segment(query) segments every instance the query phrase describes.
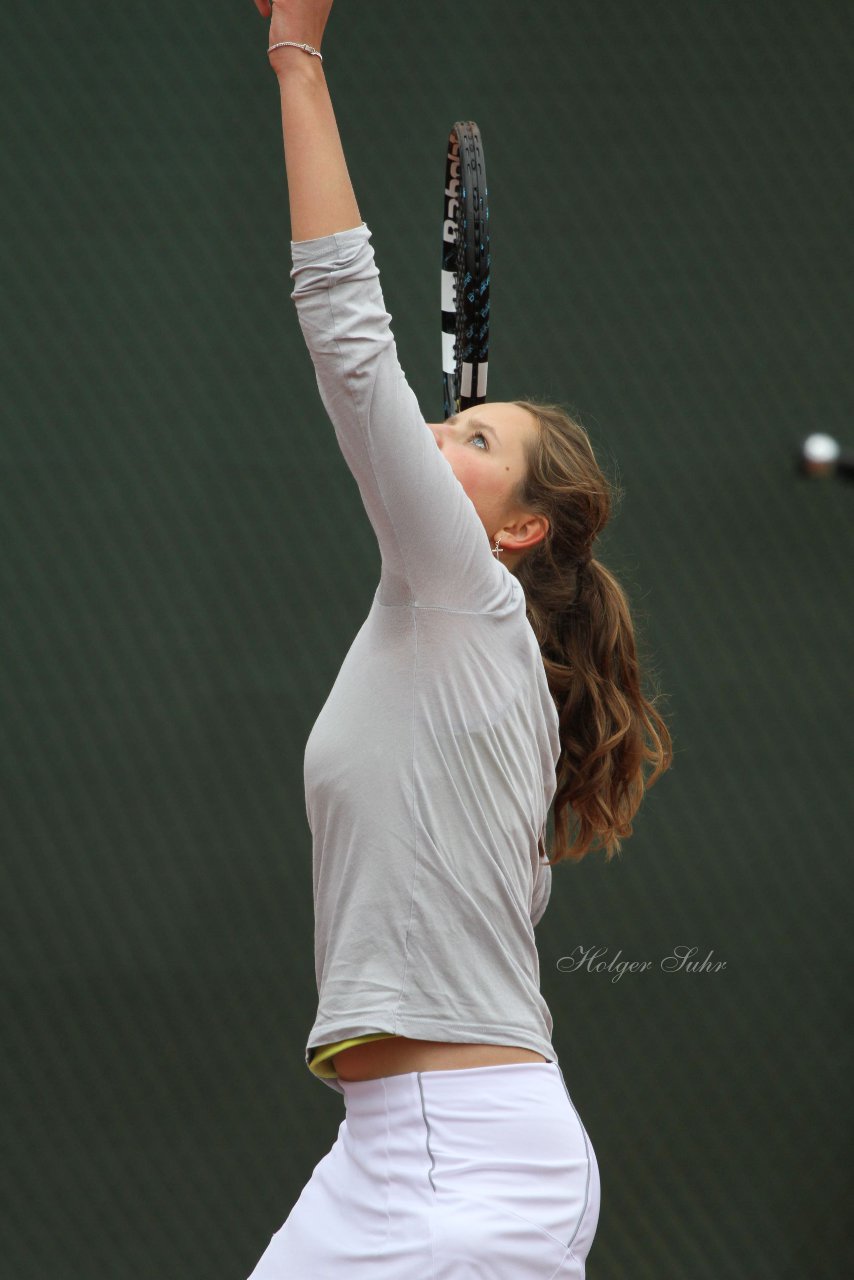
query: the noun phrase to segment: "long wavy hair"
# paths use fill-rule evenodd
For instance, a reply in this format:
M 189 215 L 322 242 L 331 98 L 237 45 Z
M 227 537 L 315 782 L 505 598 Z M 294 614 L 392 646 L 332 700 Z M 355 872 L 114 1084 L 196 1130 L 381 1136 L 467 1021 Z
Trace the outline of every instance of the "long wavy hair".
M 512 569 L 525 591 L 528 618 L 538 640 L 551 693 L 558 711 L 561 747 L 554 804 L 554 842 L 548 854 L 540 841 L 541 854 L 553 865 L 565 859 L 580 861 L 589 851 L 604 849 L 607 862 L 621 851 L 621 841 L 633 833 L 632 821 L 646 792 L 672 763 L 672 737 L 656 705 L 663 696 L 656 691 L 649 699 L 643 692 L 634 628 L 627 596 L 611 571 L 594 554 L 594 542 L 611 518 L 613 503 L 623 492 L 606 478 L 597 461 L 585 428 L 560 406 L 519 400 L 513 403 L 532 414 L 539 430 L 526 446 L 527 472 L 514 497 L 525 510 L 547 516 L 550 528 L 544 540 L 525 554 Z

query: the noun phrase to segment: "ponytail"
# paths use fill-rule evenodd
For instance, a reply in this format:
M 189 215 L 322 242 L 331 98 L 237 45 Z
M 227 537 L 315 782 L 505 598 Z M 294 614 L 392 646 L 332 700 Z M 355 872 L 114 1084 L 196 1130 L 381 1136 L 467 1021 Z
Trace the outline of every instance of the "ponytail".
M 592 555 L 592 544 L 611 516 L 612 489 L 596 461 L 586 431 L 559 406 L 516 401 L 537 419 L 538 435 L 529 451 L 527 474 L 517 495 L 520 506 L 549 518 L 547 537 L 518 561 L 514 571 L 525 591 L 528 617 L 539 643 L 549 686 L 558 713 L 561 748 L 554 805 L 554 843 L 549 860 L 552 866 L 566 858 L 579 862 L 590 850 L 604 849 L 607 862 L 621 851 L 621 840 L 633 835 L 632 821 L 646 792 L 672 763 L 672 738 L 656 704 L 660 697 L 644 695 L 629 602 L 614 574 Z

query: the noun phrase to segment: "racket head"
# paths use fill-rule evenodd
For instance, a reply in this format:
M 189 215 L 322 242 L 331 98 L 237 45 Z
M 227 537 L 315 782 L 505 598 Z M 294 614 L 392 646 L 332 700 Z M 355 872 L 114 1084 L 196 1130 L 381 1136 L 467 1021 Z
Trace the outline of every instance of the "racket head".
M 477 124 L 472 121 L 457 121 L 450 131 L 447 148 L 442 251 L 442 355 L 444 412 L 445 418 L 486 400 L 490 330 L 490 252 L 488 192 L 482 138 Z

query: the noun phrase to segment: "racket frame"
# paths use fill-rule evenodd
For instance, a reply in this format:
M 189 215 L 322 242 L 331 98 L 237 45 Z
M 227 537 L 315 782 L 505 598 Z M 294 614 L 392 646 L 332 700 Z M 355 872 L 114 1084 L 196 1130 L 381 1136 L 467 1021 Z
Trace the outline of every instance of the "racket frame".
M 442 357 L 444 413 L 445 419 L 486 400 L 490 331 L 490 258 L 488 193 L 482 141 L 479 128 L 474 121 L 457 121 L 450 131 L 447 148 L 442 251 Z

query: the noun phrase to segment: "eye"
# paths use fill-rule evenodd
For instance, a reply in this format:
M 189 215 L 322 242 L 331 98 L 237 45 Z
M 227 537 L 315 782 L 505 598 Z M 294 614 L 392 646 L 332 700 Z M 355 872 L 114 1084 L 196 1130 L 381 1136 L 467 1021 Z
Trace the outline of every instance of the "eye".
M 480 438 L 484 443 L 486 451 L 489 451 L 489 446 L 484 435 L 480 432 L 476 432 L 470 437 L 470 441 L 476 438 Z

